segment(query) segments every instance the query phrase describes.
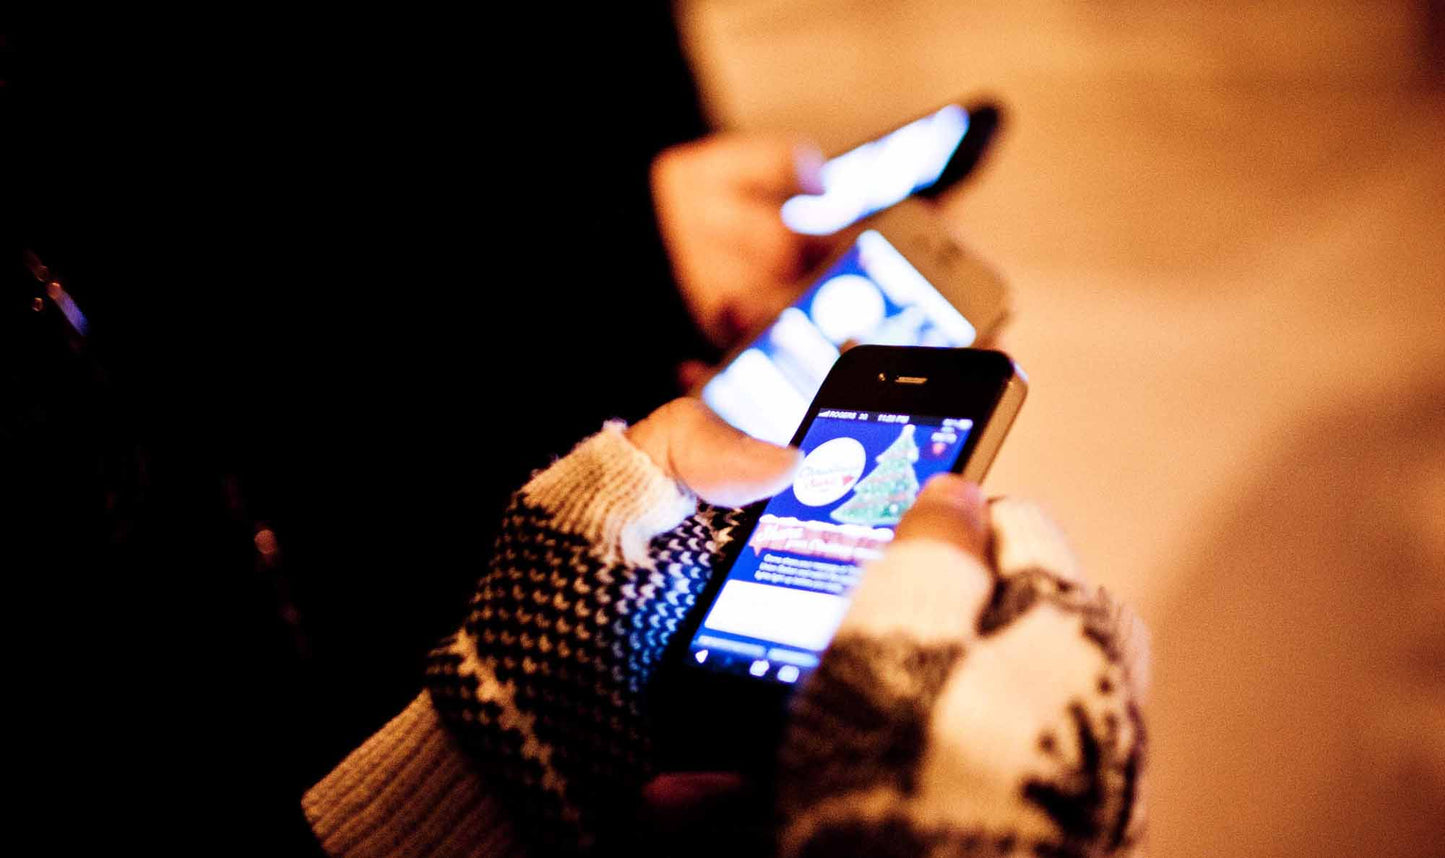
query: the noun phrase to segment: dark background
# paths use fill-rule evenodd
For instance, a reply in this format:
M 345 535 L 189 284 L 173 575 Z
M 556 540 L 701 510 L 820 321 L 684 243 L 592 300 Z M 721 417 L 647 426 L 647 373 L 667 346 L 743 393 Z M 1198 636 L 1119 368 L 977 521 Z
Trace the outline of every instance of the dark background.
M 3 23 L 5 226 L 3 444 L 14 531 L 7 655 L 21 723 L 17 773 L 30 787 L 20 817 L 72 847 L 145 840 L 158 852 L 305 849 L 299 794 L 417 694 L 426 648 L 460 620 L 507 493 L 610 416 L 635 419 L 674 394 L 673 365 L 683 357 L 709 357 L 676 298 L 652 218 L 646 168 L 657 150 L 705 131 L 667 5 L 390 15 L 249 7 L 225 12 L 84 15 Z M 71 337 L 52 307 L 30 309 L 41 288 L 19 261 L 25 248 L 40 256 L 89 316 L 90 336 Z M 280 554 L 261 558 L 252 537 L 267 528 L 279 539 Z

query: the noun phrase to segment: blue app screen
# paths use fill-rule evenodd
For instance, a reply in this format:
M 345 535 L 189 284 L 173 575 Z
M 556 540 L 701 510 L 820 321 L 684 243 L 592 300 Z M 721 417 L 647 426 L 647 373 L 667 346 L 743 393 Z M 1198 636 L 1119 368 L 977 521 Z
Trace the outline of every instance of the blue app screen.
M 801 446 L 805 458 L 793 485 L 769 501 L 733 565 L 689 646 L 692 659 L 710 669 L 745 674 L 777 682 L 793 683 L 816 665 L 847 609 L 849 595 L 864 564 L 879 556 L 893 538 L 895 527 L 929 477 L 953 468 L 974 424 L 968 419 L 824 409 L 809 427 Z

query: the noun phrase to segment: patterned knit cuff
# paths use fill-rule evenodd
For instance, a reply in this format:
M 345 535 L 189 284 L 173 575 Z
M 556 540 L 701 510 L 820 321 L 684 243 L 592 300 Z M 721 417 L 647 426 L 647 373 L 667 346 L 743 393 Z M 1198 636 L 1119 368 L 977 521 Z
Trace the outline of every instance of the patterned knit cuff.
M 529 504 L 549 511 L 554 529 L 586 538 L 603 563 L 614 563 L 620 558 L 634 566 L 651 567 L 646 553 L 651 538 L 676 526 L 696 511 L 696 498 L 669 477 L 624 435 L 625 424 L 619 421 L 607 422 L 602 431 L 579 444 L 572 452 L 532 478 L 520 492 Z
M 443 728 L 427 692 L 423 692 L 403 711 L 305 794 L 301 804 L 313 831 L 326 853 L 334 858 L 380 858 L 384 856 L 519 856 L 523 854 L 500 805 L 473 771 L 470 762 Z
M 971 636 L 974 619 L 989 596 L 994 580 L 988 569 L 975 558 L 953 545 L 930 539 L 909 539 L 892 544 L 881 558 L 867 567 L 854 594 L 852 603 L 839 629 L 839 635 L 853 633 L 882 639 L 893 633 L 901 633 L 921 644 L 925 644 Z
M 1084 578 L 1067 539 L 1055 523 L 1035 503 L 1015 498 L 998 498 L 989 503 L 993 533 L 993 561 L 998 574 L 1003 578 L 1038 570 L 1078 585 L 1095 600 L 1099 627 L 1106 629 L 1126 668 L 1128 682 L 1136 700 L 1142 704 L 1147 700 L 1150 683 L 1150 633 L 1140 618 L 1102 589 L 1091 585 Z

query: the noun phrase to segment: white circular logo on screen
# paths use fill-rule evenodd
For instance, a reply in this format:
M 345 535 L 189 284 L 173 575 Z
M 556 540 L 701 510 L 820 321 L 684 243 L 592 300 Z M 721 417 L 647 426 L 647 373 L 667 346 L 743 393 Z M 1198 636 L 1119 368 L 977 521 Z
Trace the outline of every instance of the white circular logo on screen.
M 866 453 L 861 443 L 854 439 L 845 437 L 830 440 L 820 445 L 807 455 L 793 484 L 793 490 L 798 502 L 808 506 L 821 506 L 834 502 L 852 490 L 861 475 L 866 463 Z
M 823 284 L 812 300 L 810 310 L 812 319 L 822 333 L 836 345 L 868 335 L 882 322 L 886 309 L 883 297 L 877 286 L 868 278 L 854 274 L 843 274 L 832 278 Z

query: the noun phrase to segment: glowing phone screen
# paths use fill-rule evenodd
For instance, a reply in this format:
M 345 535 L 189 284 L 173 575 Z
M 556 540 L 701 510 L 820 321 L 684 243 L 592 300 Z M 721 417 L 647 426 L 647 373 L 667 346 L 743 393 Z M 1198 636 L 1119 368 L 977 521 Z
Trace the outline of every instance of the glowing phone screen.
M 829 160 L 822 168 L 823 193 L 819 195 L 799 195 L 786 201 L 781 209 L 784 223 L 796 232 L 817 235 L 833 233 L 875 212 L 879 211 L 936 182 L 966 134 L 969 123 L 968 111 L 955 103 Z
M 866 344 L 967 347 L 977 338 L 975 327 L 927 281 L 909 261 L 878 232 L 871 230 L 861 233 L 853 245 L 763 333 L 702 388 L 702 399 L 730 424 L 758 438 L 786 445 L 792 438 L 825 377 L 847 344 Z

